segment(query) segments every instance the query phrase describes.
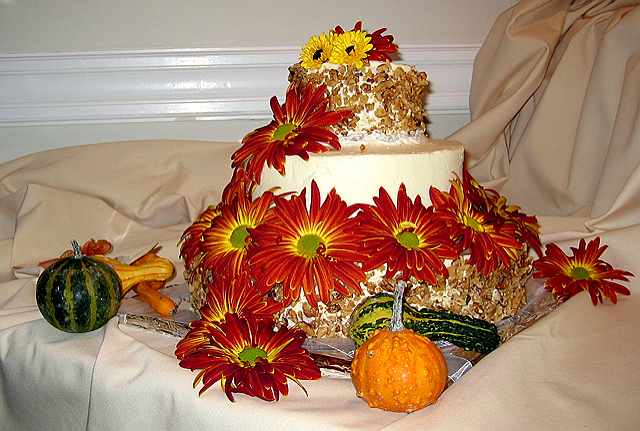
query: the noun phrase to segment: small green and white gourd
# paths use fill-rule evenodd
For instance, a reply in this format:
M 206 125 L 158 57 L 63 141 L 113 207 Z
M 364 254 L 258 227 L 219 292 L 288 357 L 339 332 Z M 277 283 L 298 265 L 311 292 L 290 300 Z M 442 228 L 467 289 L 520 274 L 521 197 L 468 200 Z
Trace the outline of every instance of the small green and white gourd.
M 121 281 L 118 275 L 109 265 L 91 257 L 82 255 L 80 247 L 76 241 L 71 241 L 75 255 L 61 259 L 44 270 L 39 276 L 36 286 L 36 301 L 42 315 L 51 325 L 63 331 L 75 333 L 92 331 L 101 327 L 116 314 L 120 304 L 121 296 Z
M 403 306 L 402 320 L 405 327 L 425 336 L 433 341 L 440 340 L 446 340 L 466 350 L 488 353 L 498 347 L 500 340 L 496 325 L 487 321 L 457 314 L 450 312 L 416 308 L 406 303 Z M 389 329 L 391 320 L 394 298 L 391 294 L 380 293 L 366 299 L 354 309 L 350 319 L 349 334 L 357 346 L 361 345 L 379 329 Z

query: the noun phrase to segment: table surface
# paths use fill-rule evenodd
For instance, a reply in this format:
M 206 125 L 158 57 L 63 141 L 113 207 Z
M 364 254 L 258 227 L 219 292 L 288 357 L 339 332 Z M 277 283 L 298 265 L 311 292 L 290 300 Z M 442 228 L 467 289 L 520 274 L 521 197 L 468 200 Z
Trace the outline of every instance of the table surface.
M 193 373 L 179 367 L 173 353 L 177 338 L 117 324 L 116 318 L 100 329 L 86 334 L 67 334 L 54 329 L 43 320 L 35 303 L 35 277 L 15 278 L 15 267 L 25 267 L 60 253 L 71 239 L 106 238 L 115 243 L 114 255 L 136 255 L 158 242 L 163 246 L 162 254 L 179 263 L 176 241 L 190 221 L 208 204 L 217 202 L 230 173 L 227 161 L 235 143 L 156 141 L 93 145 L 46 152 L 0 165 L 1 194 L 0 291 L 0 430 L 109 430 L 276 429 L 334 430 L 345 429 L 414 429 L 446 430 L 483 429 L 638 429 L 640 422 L 640 372 L 637 365 L 640 348 L 640 284 L 636 276 L 628 285 L 633 293 L 615 305 L 607 303 L 593 307 L 587 294 L 579 294 L 483 359 L 457 383 L 448 388 L 436 404 L 412 414 L 397 414 L 371 409 L 355 395 L 350 379 L 326 378 L 304 383 L 308 397 L 293 383 L 288 396 L 273 404 L 239 394 L 231 404 L 217 385 L 200 397 L 192 387 Z M 609 248 L 603 257 L 615 266 L 640 274 L 639 226 L 629 226 L 598 233 Z M 563 248 L 577 245 L 577 238 L 593 235 L 585 230 L 582 218 L 541 218 L 545 241 L 558 241 Z

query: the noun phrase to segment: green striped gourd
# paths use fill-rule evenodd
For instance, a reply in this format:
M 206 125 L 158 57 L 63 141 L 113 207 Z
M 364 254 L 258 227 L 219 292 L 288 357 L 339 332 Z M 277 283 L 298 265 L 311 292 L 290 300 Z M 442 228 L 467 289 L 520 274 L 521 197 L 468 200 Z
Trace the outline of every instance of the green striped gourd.
M 406 303 L 403 306 L 402 320 L 406 328 L 414 331 L 434 341 L 439 340 L 446 340 L 466 350 L 471 350 L 483 353 L 489 353 L 499 345 L 500 341 L 496 326 L 492 323 L 482 320 L 445 311 L 437 311 L 425 309 L 418 309 Z M 350 319 L 349 335 L 358 347 L 379 329 L 389 329 L 394 299 L 392 295 L 381 293 L 368 298 L 355 308 Z
M 36 301 L 43 316 L 51 325 L 63 331 L 76 333 L 92 331 L 99 328 L 115 315 L 120 304 L 121 294 L 121 282 L 116 272 L 108 265 L 90 257 L 82 255 L 78 244 L 74 240 L 72 244 L 74 251 L 74 256 L 61 259 L 43 271 L 37 280 L 36 291 Z

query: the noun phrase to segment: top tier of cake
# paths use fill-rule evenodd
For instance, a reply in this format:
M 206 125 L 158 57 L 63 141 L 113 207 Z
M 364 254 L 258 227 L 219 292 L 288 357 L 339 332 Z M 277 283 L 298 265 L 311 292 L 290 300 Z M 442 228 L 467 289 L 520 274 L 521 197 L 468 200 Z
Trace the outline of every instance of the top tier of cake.
M 290 67 L 289 81 L 295 85 L 303 85 L 310 82 L 315 85 L 326 85 L 330 110 L 351 109 L 354 115 L 345 121 L 332 127 L 343 145 L 355 144 L 365 136 L 373 136 L 379 141 L 393 142 L 415 136 L 423 136 L 427 134 L 427 121 L 424 109 L 425 98 L 429 85 L 427 74 L 416 70 L 415 67 L 388 62 L 371 61 L 359 70 L 353 65 L 341 65 L 326 63 L 316 69 L 305 69 L 299 63 Z

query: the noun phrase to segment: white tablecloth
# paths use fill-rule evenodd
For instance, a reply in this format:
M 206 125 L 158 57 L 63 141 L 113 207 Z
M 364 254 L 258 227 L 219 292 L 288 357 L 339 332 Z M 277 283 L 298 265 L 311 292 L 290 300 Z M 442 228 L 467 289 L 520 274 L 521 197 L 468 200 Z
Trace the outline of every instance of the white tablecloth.
M 35 278 L 13 279 L 12 267 L 30 265 L 67 249 L 70 239 L 106 238 L 114 243 L 114 255 L 137 255 L 159 241 L 163 247 L 161 253 L 178 263 L 176 242 L 183 230 L 203 207 L 216 202 L 229 176 L 228 158 L 236 143 L 154 141 L 102 144 L 45 152 L 0 165 L 0 232 L 3 236 L 0 293 L 0 430 L 109 430 L 282 429 L 327 430 L 352 429 L 508 430 L 517 429 L 637 429 L 640 422 L 640 373 L 637 366 L 640 349 L 640 282 L 635 277 L 630 285 L 633 295 L 621 298 L 618 305 L 605 304 L 593 307 L 587 294 L 578 295 L 480 361 L 462 380 L 449 388 L 435 405 L 409 415 L 371 409 L 357 397 L 349 379 L 324 378 L 304 383 L 308 397 L 293 383 L 289 396 L 274 404 L 241 395 L 231 404 L 217 385 L 199 398 L 192 388 L 193 373 L 179 367 L 173 353 L 177 339 L 150 331 L 121 326 L 113 319 L 103 328 L 87 334 L 66 334 L 44 322 L 35 303 Z M 611 246 L 604 257 L 613 264 L 640 275 L 640 226 L 602 232 L 602 240 Z M 574 238 L 586 235 L 583 218 L 542 218 L 546 239 L 570 238 L 561 245 L 575 245 Z

